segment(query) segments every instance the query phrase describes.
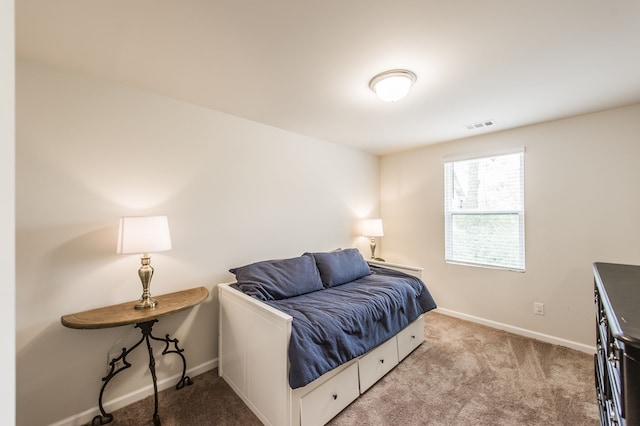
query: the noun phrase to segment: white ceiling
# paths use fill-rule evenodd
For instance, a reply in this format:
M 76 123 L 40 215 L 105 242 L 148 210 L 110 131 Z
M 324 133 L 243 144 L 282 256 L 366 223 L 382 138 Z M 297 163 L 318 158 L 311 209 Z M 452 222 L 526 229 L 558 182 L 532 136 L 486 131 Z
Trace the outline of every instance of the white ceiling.
M 147 90 L 301 134 L 380 154 L 640 102 L 640 0 L 631 0 L 150 0 L 16 0 L 16 48 L 18 57 L 67 68 Z M 408 97 L 394 104 L 378 100 L 368 87 L 370 79 L 382 71 L 402 67 L 416 72 L 418 79 Z M 464 125 L 492 119 L 497 123 L 489 128 L 470 131 Z

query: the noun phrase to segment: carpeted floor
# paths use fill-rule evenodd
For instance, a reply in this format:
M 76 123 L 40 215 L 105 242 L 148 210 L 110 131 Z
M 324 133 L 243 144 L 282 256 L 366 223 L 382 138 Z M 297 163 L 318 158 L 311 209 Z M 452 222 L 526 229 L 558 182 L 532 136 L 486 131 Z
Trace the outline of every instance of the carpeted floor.
M 599 426 L 598 411 L 593 380 L 593 358 L 588 354 L 530 339 L 436 313 L 427 313 L 425 324 L 425 342 L 388 374 L 331 421 L 330 426 L 375 425 L 473 426 L 558 425 Z M 216 369 L 193 378 L 195 384 L 178 391 L 172 388 L 159 394 L 159 411 L 163 426 L 241 425 L 248 426 L 262 424 L 218 375 Z M 113 426 L 152 425 L 153 398 L 148 398 L 114 412 Z

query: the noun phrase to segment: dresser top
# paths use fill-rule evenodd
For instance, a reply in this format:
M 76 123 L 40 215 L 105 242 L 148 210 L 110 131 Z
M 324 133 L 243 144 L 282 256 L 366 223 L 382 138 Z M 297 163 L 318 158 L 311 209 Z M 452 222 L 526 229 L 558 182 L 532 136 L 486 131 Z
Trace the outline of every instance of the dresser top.
M 605 263 L 598 262 L 593 264 L 595 282 L 601 295 L 603 304 L 611 323 L 611 330 L 615 337 L 634 346 L 640 346 L 640 266 Z

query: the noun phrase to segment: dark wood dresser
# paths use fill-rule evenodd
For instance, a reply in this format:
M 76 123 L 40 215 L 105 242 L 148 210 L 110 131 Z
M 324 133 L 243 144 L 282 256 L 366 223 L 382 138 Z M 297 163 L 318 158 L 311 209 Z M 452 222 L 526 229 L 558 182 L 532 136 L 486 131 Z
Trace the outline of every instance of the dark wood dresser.
M 597 352 L 595 356 L 595 381 L 602 425 L 640 426 L 640 266 L 605 263 L 593 263 L 595 283 L 594 295 L 597 323 Z

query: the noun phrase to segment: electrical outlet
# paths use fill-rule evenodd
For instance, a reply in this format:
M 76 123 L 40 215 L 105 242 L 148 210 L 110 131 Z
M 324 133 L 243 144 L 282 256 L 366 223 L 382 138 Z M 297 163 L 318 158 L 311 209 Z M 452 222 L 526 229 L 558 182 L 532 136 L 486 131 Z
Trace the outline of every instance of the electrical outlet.
M 533 313 L 537 315 L 544 315 L 544 304 L 539 302 L 534 302 L 533 307 Z

